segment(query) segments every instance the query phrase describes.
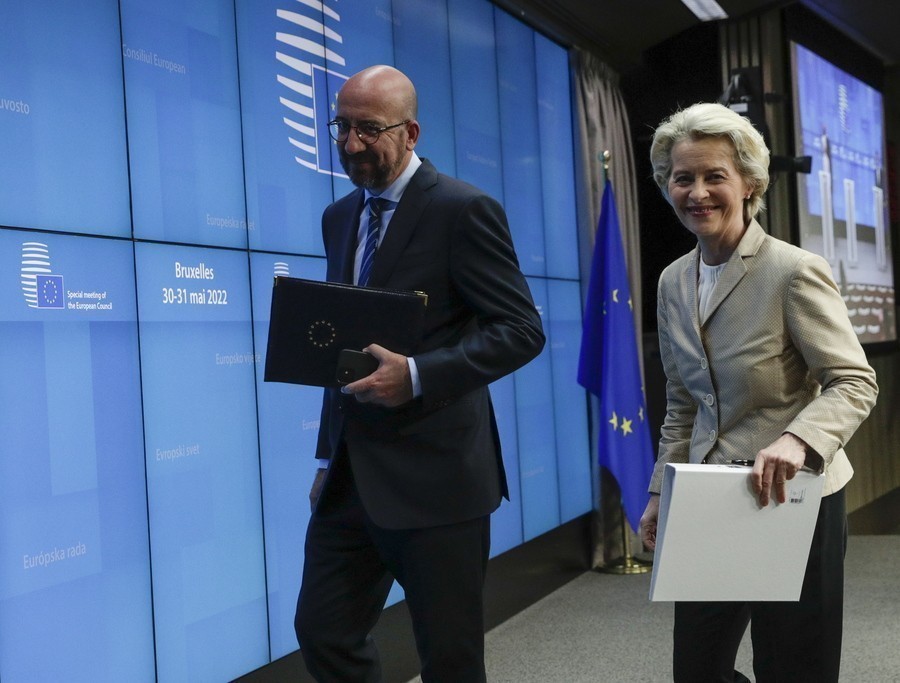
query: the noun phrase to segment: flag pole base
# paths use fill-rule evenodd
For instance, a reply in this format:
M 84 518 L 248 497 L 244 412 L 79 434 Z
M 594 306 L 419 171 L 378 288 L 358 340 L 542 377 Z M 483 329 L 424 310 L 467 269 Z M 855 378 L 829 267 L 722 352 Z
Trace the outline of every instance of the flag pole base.
M 618 575 L 627 575 L 644 574 L 652 571 L 652 564 L 640 561 L 630 556 L 628 556 L 597 567 L 596 566 L 595 571 L 602 573 Z
M 621 529 L 622 537 L 623 555 L 622 557 L 597 567 L 597 572 L 620 575 L 629 575 L 644 574 L 652 571 L 652 562 L 647 562 L 636 559 L 632 554 L 630 538 L 631 534 L 624 508 L 622 506 Z

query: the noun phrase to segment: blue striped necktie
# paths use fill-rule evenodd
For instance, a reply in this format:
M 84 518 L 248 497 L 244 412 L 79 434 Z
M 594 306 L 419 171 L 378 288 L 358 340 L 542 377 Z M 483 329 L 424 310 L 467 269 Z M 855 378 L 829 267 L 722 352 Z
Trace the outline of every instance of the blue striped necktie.
M 357 284 L 364 287 L 368 282 L 378 244 L 379 235 L 381 230 L 381 224 L 382 212 L 390 207 L 393 201 L 372 196 L 367 200 L 368 210 L 368 227 L 364 249 L 360 265 Z

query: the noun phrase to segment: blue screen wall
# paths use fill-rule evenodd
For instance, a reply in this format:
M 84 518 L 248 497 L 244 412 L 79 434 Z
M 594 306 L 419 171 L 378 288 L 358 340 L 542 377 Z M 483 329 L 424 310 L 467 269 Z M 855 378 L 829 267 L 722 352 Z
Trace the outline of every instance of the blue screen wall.
M 491 386 L 512 497 L 491 517 L 495 556 L 592 509 L 586 402 L 574 379 L 582 317 L 576 244 L 572 116 L 567 51 L 484 0 L 200 0 L 185 2 L 0 0 L 0 464 L 0 681 L 228 681 L 297 649 L 292 622 L 301 573 L 321 397 L 320 389 L 262 382 L 273 275 L 324 278 L 320 215 L 329 202 L 351 190 L 325 130 L 336 90 L 354 72 L 375 63 L 392 63 L 410 75 L 419 91 L 422 134 L 416 151 L 444 172 L 475 183 L 504 203 L 522 266 L 540 310 L 548 342 L 539 359 Z M 396 585 L 389 602 L 404 597 Z

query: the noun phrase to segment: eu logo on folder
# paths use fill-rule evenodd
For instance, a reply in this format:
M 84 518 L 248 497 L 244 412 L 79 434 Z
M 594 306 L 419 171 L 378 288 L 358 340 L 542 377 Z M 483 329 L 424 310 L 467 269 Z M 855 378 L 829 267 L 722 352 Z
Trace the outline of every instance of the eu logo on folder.
M 277 276 L 274 281 L 264 380 L 316 386 L 338 386 L 337 371 L 339 353 L 345 349 L 360 351 L 370 344 L 378 344 L 393 352 L 408 355 L 414 350 L 422 337 L 427 296 L 422 293 L 381 289 Z

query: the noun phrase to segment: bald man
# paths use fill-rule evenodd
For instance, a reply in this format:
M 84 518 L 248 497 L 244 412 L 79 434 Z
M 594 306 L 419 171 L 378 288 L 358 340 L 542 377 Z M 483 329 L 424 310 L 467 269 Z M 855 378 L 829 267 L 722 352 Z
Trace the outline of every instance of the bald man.
M 544 339 L 540 319 L 517 261 L 503 207 L 477 188 L 442 174 L 414 152 L 420 136 L 415 87 L 403 73 L 389 66 L 374 66 L 349 78 L 338 93 L 336 116 L 328 125 L 345 171 L 357 189 L 325 209 L 322 225 L 329 281 L 427 293 L 424 337 L 408 358 L 374 344 L 365 349 L 379 361 L 375 373 L 339 389 L 325 389 L 316 457 L 321 464 L 310 494 L 313 511 L 307 531 L 305 565 L 294 626 L 308 670 L 318 682 L 382 681 L 378 653 L 370 634 L 382 610 L 394 577 L 403 586 L 412 619 L 423 682 L 465 683 L 485 681 L 484 656 L 483 585 L 490 547 L 490 516 L 508 491 L 488 384 L 526 364 L 542 350 Z

